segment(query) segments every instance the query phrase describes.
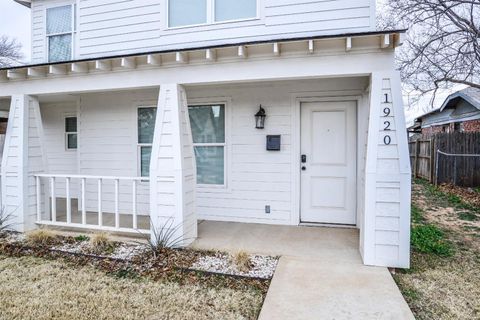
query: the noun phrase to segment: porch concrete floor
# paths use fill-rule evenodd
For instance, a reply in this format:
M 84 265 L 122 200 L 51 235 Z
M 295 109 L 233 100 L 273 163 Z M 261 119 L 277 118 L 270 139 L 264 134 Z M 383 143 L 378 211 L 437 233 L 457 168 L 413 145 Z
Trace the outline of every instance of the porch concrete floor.
M 358 249 L 358 231 L 354 229 L 279 226 L 202 221 L 199 225 L 199 237 L 191 246 L 200 249 L 219 249 L 233 252 L 243 250 L 253 253 L 275 255 L 281 256 L 273 279 L 259 318 L 260 320 L 291 319 L 414 319 L 413 315 L 390 274 L 387 268 L 363 266 Z

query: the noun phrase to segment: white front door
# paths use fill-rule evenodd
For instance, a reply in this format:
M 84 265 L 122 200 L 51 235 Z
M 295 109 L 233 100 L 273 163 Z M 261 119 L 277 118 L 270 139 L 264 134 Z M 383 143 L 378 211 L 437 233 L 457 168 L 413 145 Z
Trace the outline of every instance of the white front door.
M 356 219 L 356 101 L 336 101 L 334 102 L 314 102 L 302 103 L 301 110 L 301 221 L 305 223 L 321 223 L 355 225 Z

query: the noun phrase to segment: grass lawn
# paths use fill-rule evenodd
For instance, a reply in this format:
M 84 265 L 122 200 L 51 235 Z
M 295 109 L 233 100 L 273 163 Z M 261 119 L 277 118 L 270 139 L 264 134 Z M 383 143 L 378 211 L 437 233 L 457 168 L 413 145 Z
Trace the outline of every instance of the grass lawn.
M 395 275 L 395 279 L 417 319 L 480 319 L 480 208 L 462 200 L 456 195 L 448 193 L 425 182 L 418 180 L 413 184 L 412 213 L 412 262 L 411 269 L 401 271 Z
M 67 319 L 71 320 L 104 319 L 156 319 L 160 320 L 189 319 L 255 319 L 263 302 L 263 293 L 251 288 L 231 289 L 226 287 L 197 284 L 180 284 L 170 281 L 154 281 L 145 277 L 131 278 L 121 278 L 113 276 L 89 266 L 77 266 L 63 261 L 32 257 L 9 257 L 0 255 L 0 319 Z

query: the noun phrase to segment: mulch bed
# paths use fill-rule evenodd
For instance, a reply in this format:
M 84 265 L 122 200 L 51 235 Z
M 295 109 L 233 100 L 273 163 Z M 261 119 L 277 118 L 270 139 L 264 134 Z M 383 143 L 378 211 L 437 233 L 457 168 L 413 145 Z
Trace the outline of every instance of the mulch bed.
M 157 281 L 173 281 L 180 284 L 195 284 L 210 287 L 227 287 L 233 289 L 253 288 L 263 293 L 267 292 L 271 279 L 262 279 L 214 273 L 205 271 L 193 270 L 189 268 L 200 256 L 213 253 L 188 249 L 162 249 L 154 255 L 151 251 L 146 251 L 142 254 L 134 256 L 130 259 L 126 259 L 104 256 L 99 254 L 68 252 L 52 248 L 57 244 L 75 242 L 75 238 L 58 236 L 56 242 L 48 245 L 29 245 L 23 242 L 12 242 L 0 241 L 0 254 L 11 257 L 32 256 L 48 259 L 59 259 L 75 266 L 92 266 L 114 276 L 122 278 L 132 278 L 145 277 Z

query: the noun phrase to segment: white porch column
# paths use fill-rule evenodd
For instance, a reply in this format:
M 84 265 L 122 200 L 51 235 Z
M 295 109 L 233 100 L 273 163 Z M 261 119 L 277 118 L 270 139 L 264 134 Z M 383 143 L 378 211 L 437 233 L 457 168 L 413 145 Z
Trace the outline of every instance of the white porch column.
M 365 214 L 360 238 L 361 244 L 361 251 L 365 264 L 372 265 L 405 268 L 409 267 L 410 261 L 410 220 L 411 172 L 401 86 L 399 72 L 390 73 L 373 73 L 371 79 L 370 116 L 369 120 L 368 143 L 366 161 Z
M 12 97 L 7 130 L 3 154 L 1 171 L 2 177 L 1 185 L 2 195 L 2 203 L 6 214 L 12 214 L 12 223 L 14 223 L 14 229 L 22 232 L 30 230 L 35 228 L 36 212 L 36 182 L 34 174 L 43 172 L 46 167 L 45 155 L 42 148 L 43 129 L 39 105 L 39 103 L 36 97 L 25 95 L 14 95 Z
M 160 89 L 155 131 L 152 149 L 150 168 L 150 211 L 153 229 L 160 230 L 170 218 L 174 218 L 173 227 L 179 227 L 175 237 L 183 238 L 183 245 L 189 245 L 197 236 L 197 219 L 195 209 L 196 169 L 185 88 L 177 84 L 163 84 Z

